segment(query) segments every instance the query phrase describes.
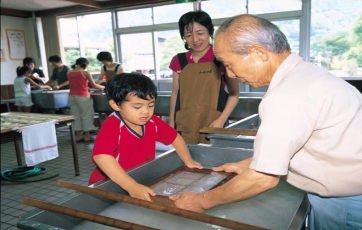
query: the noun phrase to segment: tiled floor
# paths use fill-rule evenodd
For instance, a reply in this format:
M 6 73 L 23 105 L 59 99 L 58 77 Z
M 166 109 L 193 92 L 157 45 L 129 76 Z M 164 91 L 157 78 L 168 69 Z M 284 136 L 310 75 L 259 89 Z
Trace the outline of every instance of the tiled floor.
M 17 229 L 17 223 L 20 216 L 35 208 L 20 203 L 23 197 L 28 196 L 50 202 L 53 202 L 73 192 L 74 191 L 59 187 L 56 184 L 57 180 L 61 179 L 87 186 L 88 178 L 94 167 L 90 160 L 93 144 L 77 143 L 80 171 L 80 176 L 75 176 L 72 153 L 70 139 L 69 131 L 67 127 L 63 128 L 58 128 L 57 130 L 59 157 L 53 160 L 42 163 L 40 166 L 44 167 L 48 170 L 46 174 L 51 175 L 57 173 L 60 175 L 55 178 L 37 182 L 25 183 L 18 183 L 1 180 L 1 230 L 13 229 Z M 10 140 L 10 142 L 1 142 L 1 170 L 11 169 L 17 167 L 17 164 L 14 145 Z

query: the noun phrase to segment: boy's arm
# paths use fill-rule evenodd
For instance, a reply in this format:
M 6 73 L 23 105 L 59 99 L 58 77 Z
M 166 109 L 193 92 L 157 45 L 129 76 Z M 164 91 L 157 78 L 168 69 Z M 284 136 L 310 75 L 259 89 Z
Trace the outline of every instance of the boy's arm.
M 156 194 L 149 188 L 136 182 L 133 178 L 128 175 L 126 171 L 122 168 L 114 157 L 110 155 L 106 154 L 98 154 L 93 157 L 94 161 L 103 172 L 114 182 L 129 193 L 130 196 L 141 199 L 151 201 L 150 195 L 153 196 Z
M 183 139 L 178 133 L 177 136 L 173 142 L 172 144 L 180 158 L 184 162 L 187 167 L 192 168 L 199 168 L 199 169 L 203 168 L 201 164 L 193 160 L 186 145 L 186 144 Z

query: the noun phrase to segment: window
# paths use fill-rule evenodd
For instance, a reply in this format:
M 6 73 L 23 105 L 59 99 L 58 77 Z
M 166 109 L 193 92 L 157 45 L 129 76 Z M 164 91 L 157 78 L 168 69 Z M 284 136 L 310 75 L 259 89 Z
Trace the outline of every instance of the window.
M 62 18 L 59 20 L 61 35 L 61 39 L 64 52 L 64 63 L 70 66 L 74 64 L 76 59 L 81 56 L 80 55 L 80 49 L 78 35 L 77 21 L 76 17 L 73 17 L 69 18 Z
M 117 37 L 116 43 L 119 48 L 117 55 L 126 70 L 141 72 L 151 77 L 156 82 L 171 82 L 172 72 L 168 67 L 172 57 L 177 53 L 186 51 L 178 30 L 178 21 L 181 15 L 189 11 L 195 10 L 199 7 L 210 14 L 216 29 L 225 19 L 239 14 L 248 13 L 262 16 L 275 23 L 286 35 L 291 46 L 292 52 L 298 53 L 305 59 L 309 59 L 313 62 L 330 70 L 338 76 L 362 76 L 362 37 L 361 33 L 362 21 L 362 12 L 356 9 L 362 9 L 362 2 L 353 0 L 276 0 L 272 2 L 265 0 L 227 0 L 229 4 L 225 4 L 225 0 L 210 0 L 194 2 L 162 5 L 135 9 L 121 10 L 103 13 L 64 18 L 60 18 L 66 63 L 73 64 L 76 57 L 85 56 L 91 60 L 90 70 L 99 71 L 101 64 L 95 60 L 97 52 L 104 50 L 114 53 L 111 15 L 114 13 L 117 19 L 118 28 L 113 28 Z M 265 91 L 265 89 L 252 89 L 248 86 L 241 84 L 241 89 L 246 91 L 259 90 Z M 311 17 L 311 28 L 307 26 L 309 14 Z M 311 3 L 311 12 L 304 12 L 308 7 Z M 310 33 L 312 37 L 300 37 Z M 171 91 L 170 83 L 166 88 Z M 82 31 L 77 30 L 82 27 Z
M 278 26 L 281 31 L 285 34 L 287 38 L 292 51 L 292 52 L 297 53 L 299 53 L 300 48 L 299 45 L 300 30 L 299 32 L 300 25 L 299 20 L 285 20 L 281 21 L 273 21 L 274 24 Z
M 151 33 L 138 33 L 136 34 L 126 34 L 120 36 L 122 51 L 122 62 L 127 72 L 138 72 L 148 76 L 153 79 L 155 79 L 154 58 L 152 35 Z
M 226 18 L 238 15 L 239 14 L 246 13 L 246 0 L 228 0 L 226 5 L 225 0 L 208 0 L 210 1 L 206 1 L 202 2 L 201 9 L 209 14 L 212 19 L 222 18 Z M 229 6 L 234 6 L 232 7 Z
M 184 3 L 180 4 L 174 4 L 162 6 L 154 7 L 154 24 L 160 24 L 165 23 L 178 22 L 179 18 L 186 12 L 194 10 L 193 9 L 193 4 L 191 3 Z
M 78 57 L 86 57 L 89 61 L 88 71 L 95 72 L 99 72 L 102 64 L 95 58 L 100 51 L 108 51 L 112 53 L 114 58 L 114 45 L 112 29 L 111 13 L 104 13 L 85 15 L 75 17 L 63 18 L 59 20 L 62 38 L 64 53 L 64 60 L 67 65 L 73 65 Z
M 348 0 L 320 0 L 316 1 L 312 1 L 311 18 L 311 39 L 310 60 L 318 65 L 326 68 L 338 77 L 355 76 L 362 77 L 362 1 Z
M 156 55 L 157 59 L 156 63 L 157 67 L 157 79 L 159 80 L 172 79 L 172 72 L 169 68 L 169 65 L 173 56 L 181 52 L 185 52 L 184 44 L 181 38 L 178 30 L 169 30 L 167 31 L 163 31 L 155 32 L 156 50 Z
M 302 8 L 302 0 L 273 0 L 272 2 L 268 0 L 251 0 L 253 1 L 249 1 L 248 12 L 251 14 L 262 14 L 279 12 L 292 11 L 301 10 Z
M 131 10 L 123 11 L 119 11 L 117 15 L 118 20 L 118 24 L 120 28 L 132 27 L 139 26 L 152 25 L 152 9 L 150 8 L 145 8 L 143 9 Z

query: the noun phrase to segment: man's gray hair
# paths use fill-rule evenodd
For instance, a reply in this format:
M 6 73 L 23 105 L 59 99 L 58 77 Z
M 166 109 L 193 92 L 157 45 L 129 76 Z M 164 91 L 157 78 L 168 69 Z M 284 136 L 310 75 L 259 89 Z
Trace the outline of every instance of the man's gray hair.
M 219 28 L 216 33 L 216 38 L 219 33 L 224 33 L 228 35 L 226 38 L 230 44 L 232 52 L 244 55 L 248 53 L 248 49 L 253 45 L 258 44 L 264 47 L 268 50 L 279 54 L 286 51 L 291 52 L 290 46 L 285 35 L 282 33 L 278 27 L 269 21 L 265 19 L 251 15 L 241 15 L 232 18 L 224 22 Z

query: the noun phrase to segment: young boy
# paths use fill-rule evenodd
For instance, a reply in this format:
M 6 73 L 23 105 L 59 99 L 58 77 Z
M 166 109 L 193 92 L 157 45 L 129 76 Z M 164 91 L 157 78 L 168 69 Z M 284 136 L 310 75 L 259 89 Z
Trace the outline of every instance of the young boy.
M 138 183 L 125 172 L 155 158 L 156 140 L 166 145 L 172 144 L 176 151 L 187 167 L 194 168 L 203 168 L 200 164 L 192 159 L 184 141 L 177 131 L 153 114 L 157 90 L 151 79 L 146 76 L 134 73 L 123 73 L 108 80 L 105 88 L 108 100 L 111 107 L 114 111 L 104 122 L 96 138 L 93 151 L 92 158 L 97 167 L 92 173 L 88 184 L 92 184 L 108 177 L 117 184 L 129 193 L 130 196 L 141 199 L 151 201 L 151 196 L 155 195 L 154 191 L 148 187 Z

